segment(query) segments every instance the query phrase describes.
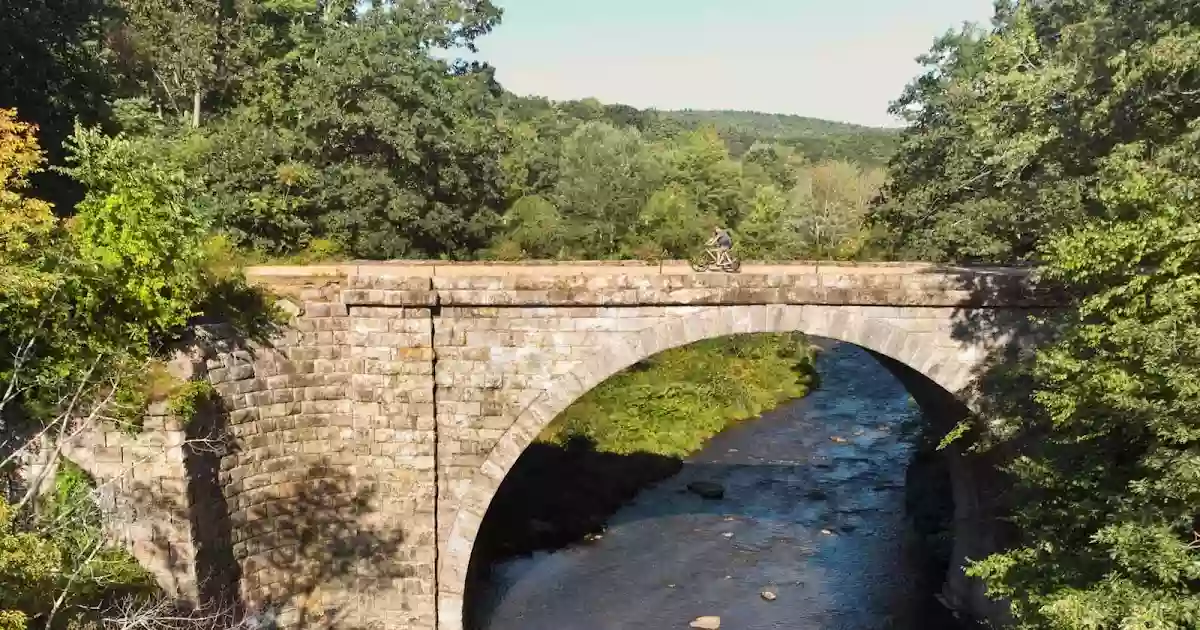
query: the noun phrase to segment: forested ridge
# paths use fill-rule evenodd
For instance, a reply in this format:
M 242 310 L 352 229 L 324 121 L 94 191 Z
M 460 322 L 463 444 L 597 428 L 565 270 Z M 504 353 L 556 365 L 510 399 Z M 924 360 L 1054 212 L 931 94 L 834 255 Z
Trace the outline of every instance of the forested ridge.
M 83 473 L 65 466 L 53 479 L 24 479 L 13 437 L 55 432 L 82 417 L 135 429 L 147 403 L 163 400 L 184 416 L 207 392 L 165 376 L 160 360 L 198 318 L 231 320 L 251 334 L 269 330 L 280 318 L 240 276 L 239 265 L 261 261 L 409 258 L 474 259 L 688 257 L 716 224 L 731 228 L 743 258 L 892 259 L 1035 264 L 1074 300 L 1054 342 L 988 376 L 992 430 L 958 437 L 1008 454 L 1014 546 L 970 568 L 1012 604 L 1021 627 L 1057 629 L 1200 628 L 1200 323 L 1200 274 L 1196 193 L 1200 180 L 1200 0 L 998 0 L 992 24 L 947 32 L 921 60 L 924 68 L 892 105 L 907 125 L 899 131 L 860 128 L 799 117 L 737 112 L 657 112 L 588 100 L 558 103 L 507 93 L 488 65 L 436 57 L 431 50 L 466 50 L 500 24 L 501 11 L 487 0 L 357 3 L 350 0 L 194 0 L 61 0 L 0 5 L 0 359 L 5 501 L 0 504 L 0 628 L 74 627 L 143 614 L 175 619 L 141 571 L 107 541 Z M 779 339 L 696 350 L 714 361 L 741 361 L 748 351 L 778 367 L 807 353 Z M 604 438 L 595 420 L 626 422 L 613 408 L 615 381 L 585 400 L 602 414 L 565 419 L 580 435 Z M 677 369 L 669 356 L 656 369 Z
M 660 112 L 662 117 L 683 125 L 712 125 L 727 142 L 732 153 L 739 156 L 759 142 L 769 141 L 793 148 L 809 158 L 817 160 L 846 160 L 872 166 L 884 166 L 896 150 L 899 138 L 898 130 L 857 125 L 795 115 L 723 110 L 683 110 Z

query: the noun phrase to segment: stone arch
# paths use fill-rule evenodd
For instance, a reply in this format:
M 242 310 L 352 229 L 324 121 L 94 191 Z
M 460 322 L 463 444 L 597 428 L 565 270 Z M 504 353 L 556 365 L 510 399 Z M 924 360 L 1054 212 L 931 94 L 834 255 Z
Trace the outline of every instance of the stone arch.
M 457 510 L 439 560 L 438 630 L 462 630 L 466 575 L 480 526 L 493 497 L 519 457 L 549 423 L 584 393 L 629 366 L 661 352 L 703 340 L 739 334 L 799 332 L 854 344 L 905 365 L 970 405 L 966 389 L 987 352 L 981 345 L 962 343 L 953 338 L 954 308 L 794 305 L 715 306 L 667 320 L 630 335 L 621 342 L 611 344 L 554 381 L 517 415 L 475 474 Z

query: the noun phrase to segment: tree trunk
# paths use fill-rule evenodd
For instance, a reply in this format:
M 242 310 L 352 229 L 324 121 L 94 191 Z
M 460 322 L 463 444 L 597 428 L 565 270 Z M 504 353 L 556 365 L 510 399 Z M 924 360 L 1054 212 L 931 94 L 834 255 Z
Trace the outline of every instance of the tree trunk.
M 192 122 L 192 127 L 197 129 L 200 125 L 201 105 L 202 95 L 200 90 L 198 87 L 194 92 L 193 99 Z

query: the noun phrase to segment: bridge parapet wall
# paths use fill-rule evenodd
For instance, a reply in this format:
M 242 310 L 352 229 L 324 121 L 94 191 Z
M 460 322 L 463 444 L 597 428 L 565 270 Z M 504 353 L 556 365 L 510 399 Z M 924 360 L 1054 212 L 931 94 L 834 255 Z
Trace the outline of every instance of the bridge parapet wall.
M 260 267 L 249 270 L 250 277 L 272 289 L 306 277 L 340 289 L 342 302 L 350 305 L 397 306 L 603 306 L 797 304 L 957 307 L 1028 307 L 1056 305 L 1058 299 L 1053 291 L 1036 281 L 1028 269 L 898 264 L 851 265 L 837 264 L 746 265 L 739 274 L 697 273 L 685 265 L 592 264 L 588 263 L 488 265 L 456 263 L 415 265 L 383 263 L 310 267 Z

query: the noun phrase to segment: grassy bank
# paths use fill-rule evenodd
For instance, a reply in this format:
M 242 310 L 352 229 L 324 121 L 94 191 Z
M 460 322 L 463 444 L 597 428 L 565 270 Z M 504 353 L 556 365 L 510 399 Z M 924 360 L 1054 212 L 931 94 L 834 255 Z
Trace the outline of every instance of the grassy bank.
M 787 400 L 805 395 L 815 383 L 814 352 L 807 340 L 800 334 L 763 334 L 716 339 L 661 353 L 608 379 L 568 408 L 521 457 L 502 485 L 484 523 L 473 564 L 476 571 L 502 559 L 542 549 L 557 549 L 601 530 L 606 520 L 639 490 L 678 471 L 684 456 L 700 449 L 709 438 L 737 422 L 757 416 Z
M 719 338 L 664 352 L 640 363 L 605 381 L 568 408 L 539 439 L 560 446 L 572 439 L 585 438 L 593 441 L 599 451 L 619 454 L 642 453 L 681 458 L 699 449 L 708 439 L 734 423 L 757 416 L 784 401 L 806 395 L 812 382 L 814 354 L 804 336 L 797 334 L 761 334 Z

